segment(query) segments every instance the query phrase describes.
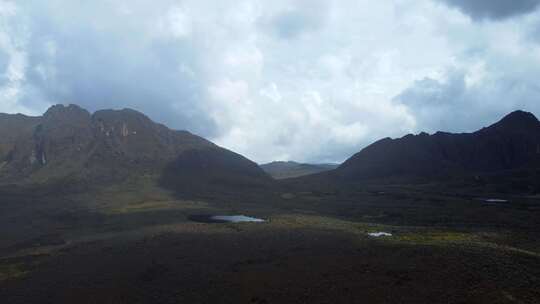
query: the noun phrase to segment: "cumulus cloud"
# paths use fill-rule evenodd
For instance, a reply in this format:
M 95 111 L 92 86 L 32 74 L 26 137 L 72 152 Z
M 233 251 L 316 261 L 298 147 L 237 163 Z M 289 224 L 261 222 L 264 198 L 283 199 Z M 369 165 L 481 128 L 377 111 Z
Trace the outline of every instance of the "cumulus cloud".
M 540 105 L 537 101 L 537 97 L 540 93 L 540 87 L 533 81 L 528 82 L 510 77 L 499 77 L 491 78 L 475 84 L 468 85 L 466 71 L 448 71 L 445 80 L 437 80 L 429 78 L 417 81 L 402 93 L 395 98 L 405 104 L 415 113 L 416 122 L 425 130 L 431 132 L 442 131 L 465 132 L 474 131 L 490 124 L 515 109 L 524 109 L 540 114 Z
M 327 1 L 317 0 L 292 1 L 286 5 L 277 6 L 275 11 L 268 12 L 262 16 L 259 21 L 260 25 L 268 31 L 280 38 L 287 39 L 294 39 L 311 32 L 321 29 L 326 21 L 331 6 Z
M 153 119 L 176 129 L 187 129 L 257 161 L 292 160 L 316 162 L 341 161 L 377 139 L 425 130 L 468 130 L 493 121 L 505 112 L 518 108 L 539 112 L 535 97 L 537 93 L 534 82 L 540 70 L 540 51 L 535 40 L 527 38 L 534 30 L 538 13 L 533 11 L 528 18 L 513 18 L 504 23 L 473 22 L 458 11 L 433 0 L 361 1 L 354 0 L 333 1 L 283 0 L 271 1 L 245 0 L 238 1 L 162 0 L 157 1 L 99 0 L 85 3 L 63 0 L 37 1 L 0 1 L 0 112 L 38 114 L 54 103 L 77 103 L 90 110 L 130 107 L 145 112 Z M 467 13 L 475 18 L 499 19 L 518 14 L 514 13 L 478 15 Z
M 537 8 L 540 3 L 540 0 L 440 0 L 452 7 L 456 7 L 464 13 L 477 20 L 482 20 L 486 19 L 499 20 L 508 18 L 533 12 Z
M 538 16 L 532 16 L 531 20 L 515 21 L 509 24 L 493 24 L 489 26 L 478 26 L 463 22 L 445 25 L 446 29 L 453 33 L 447 39 L 456 49 L 454 62 L 436 77 L 426 77 L 416 80 L 406 89 L 395 97 L 395 101 L 404 104 L 415 117 L 417 128 L 431 132 L 440 131 L 466 132 L 473 131 L 493 123 L 513 110 L 520 109 L 540 114 L 540 85 L 536 82 L 540 69 L 540 49 L 536 42 L 529 39 L 529 30 Z

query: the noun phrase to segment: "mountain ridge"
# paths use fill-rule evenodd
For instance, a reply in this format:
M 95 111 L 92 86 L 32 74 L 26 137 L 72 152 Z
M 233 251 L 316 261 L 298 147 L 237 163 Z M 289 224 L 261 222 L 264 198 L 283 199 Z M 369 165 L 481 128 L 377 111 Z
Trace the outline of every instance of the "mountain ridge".
M 232 181 L 239 179 L 245 174 L 255 180 L 266 180 L 270 179 L 255 163 L 240 155 L 222 148 L 203 138 L 183 130 L 172 130 L 161 124 L 156 123 L 140 112 L 131 109 L 113 110 L 100 110 L 91 114 L 86 110 L 76 105 L 56 105 L 49 108 L 42 116 L 32 117 L 16 114 L 8 114 L 0 116 L 0 135 L 5 135 L 0 138 L 0 184 L 28 184 L 50 182 L 78 181 L 82 183 L 111 183 L 120 182 L 131 176 L 148 174 L 159 175 L 162 182 L 164 171 L 171 180 L 176 175 L 190 174 L 185 179 L 212 181 L 214 174 Z M 179 159 L 190 162 L 198 170 L 171 172 L 168 168 Z M 182 185 L 167 183 L 169 187 L 176 188 Z M 209 166 L 220 170 L 205 170 Z
M 507 115 L 494 124 L 471 133 L 456 133 L 438 132 L 431 135 L 424 133 L 416 135 L 410 134 L 397 139 L 385 138 L 370 145 L 351 157 L 335 170 L 336 176 L 342 179 L 355 180 L 401 176 L 442 177 L 446 175 L 455 175 L 471 173 L 480 173 L 527 168 L 527 166 L 537 167 L 540 162 L 540 122 L 532 113 L 521 111 L 516 111 Z

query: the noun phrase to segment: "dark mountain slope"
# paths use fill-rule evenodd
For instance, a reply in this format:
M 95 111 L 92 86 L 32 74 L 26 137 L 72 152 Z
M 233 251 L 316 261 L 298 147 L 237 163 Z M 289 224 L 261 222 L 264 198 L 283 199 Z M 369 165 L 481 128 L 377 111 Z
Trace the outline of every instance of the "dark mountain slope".
M 298 177 L 327 171 L 332 170 L 339 166 L 336 164 L 311 164 L 299 163 L 291 161 L 275 161 L 270 163 L 259 165 L 263 170 L 274 178 L 277 179 L 282 179 Z
M 209 149 L 189 149 L 182 153 L 173 161 L 167 164 L 159 183 L 166 188 L 175 189 L 180 189 L 183 194 L 204 193 L 207 195 L 212 191 L 218 191 L 221 193 L 231 193 L 234 197 L 238 198 L 238 190 L 253 190 L 270 184 L 272 180 L 257 164 L 236 153 L 216 146 Z
M 34 128 L 40 123 L 41 119 L 40 117 L 29 117 L 20 114 L 16 115 L 0 114 L 0 182 L 8 176 L 13 177 L 20 177 L 26 173 L 17 168 L 22 167 L 18 164 L 24 160 L 22 159 L 29 161 L 30 155 L 22 155 L 24 152 L 32 149 L 32 144 L 30 141 L 33 135 Z
M 52 107 L 41 117 L 28 117 L 20 115 L 4 115 L 0 116 L 0 147 L 0 184 L 10 184 L 19 183 L 26 184 L 60 182 L 81 183 L 90 185 L 97 184 L 120 182 L 130 177 L 146 174 L 159 177 L 160 181 L 171 187 L 181 186 L 174 181 L 181 180 L 189 180 L 195 182 L 210 182 L 214 178 L 227 179 L 231 184 L 246 178 L 254 182 L 271 180 L 255 163 L 243 157 L 220 147 L 202 138 L 185 131 L 175 131 L 154 122 L 141 113 L 131 110 L 102 110 L 92 114 L 75 105 L 66 106 L 58 105 Z
M 524 170 L 540 167 L 540 123 L 533 114 L 521 111 L 517 111 L 508 115 L 496 124 L 473 133 L 455 134 L 441 132 L 431 135 L 424 133 L 417 135 L 408 135 L 399 139 L 383 139 L 367 147 L 343 163 L 335 172 L 335 176 L 347 180 L 357 180 L 373 178 L 402 177 L 444 177 L 463 174 L 488 173 L 499 172 L 507 170 Z

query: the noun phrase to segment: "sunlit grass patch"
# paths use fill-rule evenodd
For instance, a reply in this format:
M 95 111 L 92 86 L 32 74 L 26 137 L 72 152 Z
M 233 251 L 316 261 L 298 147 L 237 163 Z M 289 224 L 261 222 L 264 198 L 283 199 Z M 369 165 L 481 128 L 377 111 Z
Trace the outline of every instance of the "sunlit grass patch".
M 155 181 L 155 177 L 150 175 L 142 175 L 136 178 L 131 178 L 123 183 L 115 184 L 100 188 L 93 191 L 79 194 L 72 196 L 73 199 L 87 204 L 89 208 L 96 209 L 108 209 L 119 206 L 122 206 L 136 202 L 151 201 L 158 201 L 175 200 L 173 193 L 158 186 Z
M 121 206 L 114 207 L 105 210 L 105 213 L 112 214 L 121 214 L 126 213 L 141 212 L 163 210 L 170 210 L 174 209 L 178 210 L 187 209 L 201 209 L 208 208 L 208 204 L 204 202 L 194 201 L 172 201 L 137 201 L 133 203 L 125 204 Z
M 452 231 L 419 231 L 415 232 L 407 232 L 397 235 L 395 239 L 398 241 L 413 243 L 425 244 L 442 243 L 458 243 L 479 241 L 478 237 L 471 233 L 458 232 Z
M 127 183 L 119 185 L 113 185 L 97 193 L 92 200 L 95 202 L 96 210 L 107 215 L 111 215 L 135 213 L 170 210 L 206 210 L 211 208 L 208 202 L 196 200 L 178 200 L 171 191 L 162 188 L 155 184 L 152 176 L 143 176 Z
M 336 230 L 356 234 L 361 234 L 365 235 L 370 232 L 393 230 L 394 227 L 384 225 L 369 223 L 357 222 L 331 217 L 297 214 L 293 214 L 289 215 L 284 215 L 272 218 L 271 221 L 273 226 L 284 228 L 302 228 L 321 229 Z
M 104 210 L 107 214 L 119 214 L 137 212 L 141 212 L 153 210 L 173 209 L 171 202 L 165 201 L 145 201 L 141 202 L 137 202 L 132 204 L 128 204 Z
M 480 244 L 486 242 L 481 236 L 473 232 L 469 232 L 446 230 L 435 230 L 425 227 L 394 226 L 372 223 L 350 221 L 331 217 L 291 214 L 273 218 L 272 223 L 275 227 L 284 228 L 303 228 L 333 230 L 350 233 L 356 235 L 361 238 L 368 238 L 370 234 L 382 232 L 393 234 L 382 238 L 376 240 L 408 244 L 429 245 L 434 245 L 474 243 Z
M 19 279 L 25 277 L 28 273 L 30 271 L 28 271 L 23 263 L 15 263 L 11 264 L 0 264 L 0 282 L 10 280 Z

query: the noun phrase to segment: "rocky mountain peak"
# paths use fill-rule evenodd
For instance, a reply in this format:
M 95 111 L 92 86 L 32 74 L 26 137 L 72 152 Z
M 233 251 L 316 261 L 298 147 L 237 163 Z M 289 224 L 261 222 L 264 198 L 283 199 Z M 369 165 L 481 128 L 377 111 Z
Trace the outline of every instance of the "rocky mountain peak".
M 238 154 L 219 147 L 204 139 L 185 131 L 175 131 L 153 121 L 143 114 L 134 110 L 101 110 L 92 114 L 76 105 L 54 105 L 43 116 L 34 118 L 21 116 L 19 120 L 13 115 L 0 115 L 0 148 L 0 183 L 62 183 L 98 185 L 122 181 L 129 177 L 136 177 L 146 174 L 168 187 L 178 191 L 193 191 L 187 184 L 192 183 L 204 185 L 233 184 L 242 185 L 253 182 L 253 177 L 264 182 L 270 179 L 256 164 Z
M 445 177 L 462 174 L 479 174 L 507 170 L 526 170 L 537 167 L 540 162 L 540 124 L 537 118 L 531 113 L 523 111 L 516 111 L 507 115 L 498 122 L 477 132 L 456 134 L 439 132 L 431 136 L 424 134 L 416 136 L 409 135 L 395 140 L 381 140 L 367 147 L 346 161 L 338 170 L 341 176 L 347 179 L 357 179 L 399 177 Z
M 76 105 L 71 104 L 69 105 L 58 104 L 52 106 L 44 113 L 43 118 L 47 121 L 88 121 L 90 117 L 90 113 L 86 110 Z
M 534 114 L 519 110 L 511 113 L 507 115 L 497 123 L 493 126 L 497 128 L 502 128 L 510 130 L 524 130 L 534 128 L 540 128 L 540 123 Z

